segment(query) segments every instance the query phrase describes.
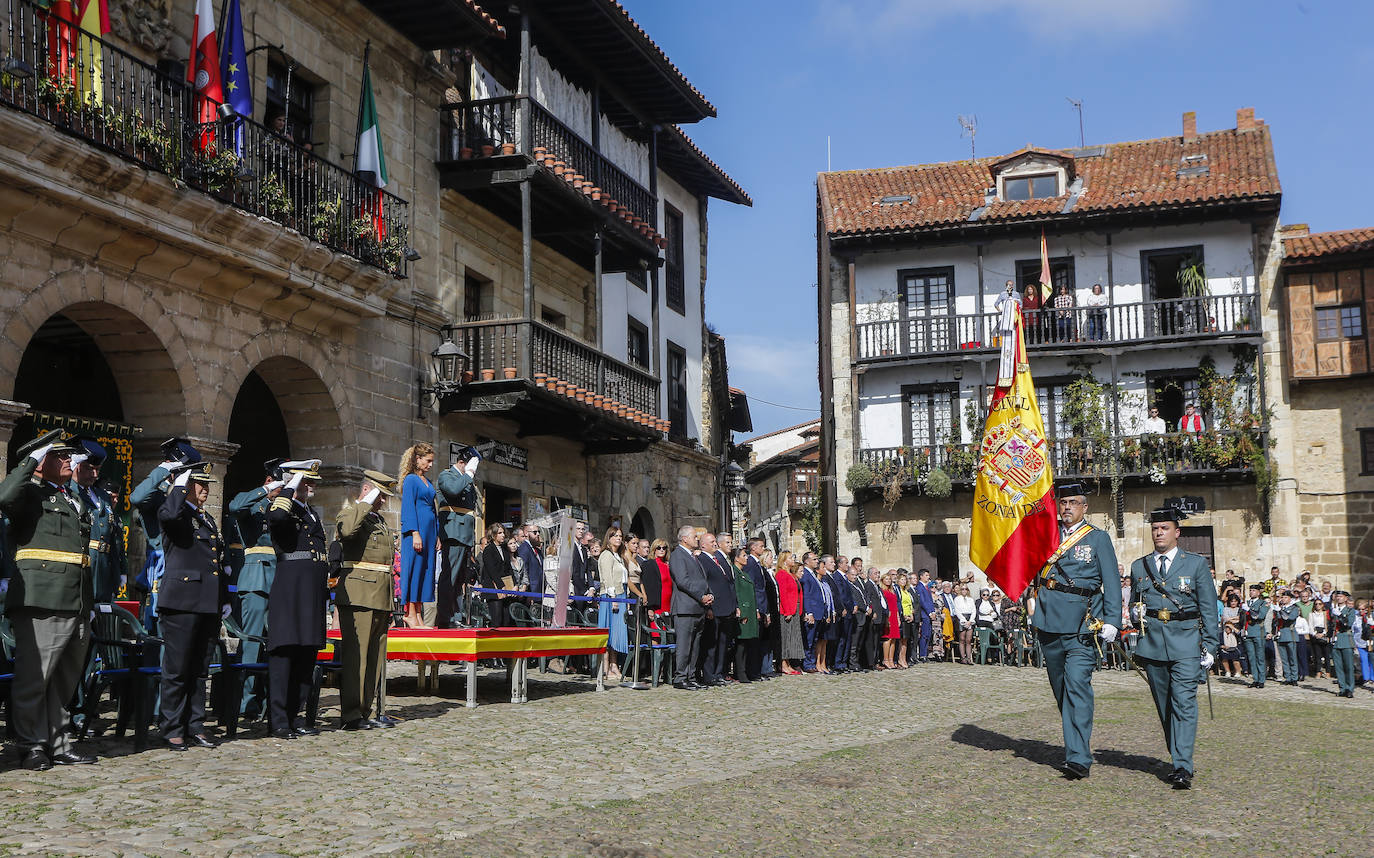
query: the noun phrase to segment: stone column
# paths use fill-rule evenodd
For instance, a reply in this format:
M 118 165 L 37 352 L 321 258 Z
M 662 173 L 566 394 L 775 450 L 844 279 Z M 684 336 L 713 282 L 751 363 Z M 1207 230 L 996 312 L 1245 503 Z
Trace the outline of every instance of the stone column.
M 217 523 L 221 522 L 222 511 L 229 500 L 223 497 L 224 479 L 229 461 L 238 450 L 239 445 L 223 440 L 197 436 L 188 436 L 187 439 L 202 456 L 203 460 L 212 464 L 212 472 L 218 481 L 213 484 L 205 510 L 210 513 Z
M 0 444 L 4 449 L 7 461 L 9 452 L 8 448 L 16 422 L 28 412 L 29 404 L 6 400 L 0 400 Z
M 332 541 L 334 537 L 334 526 L 337 516 L 343 508 L 345 500 L 356 498 L 363 480 L 363 470 L 360 466 L 323 464 L 320 469 L 321 477 L 311 502 L 320 512 L 327 536 Z M 382 511 L 395 522 L 398 503 L 393 501 Z

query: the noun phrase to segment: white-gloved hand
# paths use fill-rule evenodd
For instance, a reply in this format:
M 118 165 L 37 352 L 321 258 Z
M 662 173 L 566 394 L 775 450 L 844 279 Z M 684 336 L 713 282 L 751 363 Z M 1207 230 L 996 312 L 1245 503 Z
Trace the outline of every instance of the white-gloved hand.
M 168 460 L 170 461 L 165 461 L 159 464 L 158 468 L 169 471 L 176 467 L 181 463 L 178 462 Z
M 1200 657 L 1200 661 L 1201 669 L 1205 671 L 1210 669 L 1215 660 L 1213 655 L 1209 652 L 1203 652 Z
M 371 505 L 375 503 L 380 494 L 379 488 L 373 487 L 362 497 L 362 502 L 367 505 Z
M 228 619 L 232 612 L 232 606 L 228 604 L 224 604 L 222 607 L 220 612 L 222 620 Z
M 127 575 L 119 575 L 119 588 L 122 589 L 127 586 Z
M 269 493 L 275 491 L 282 489 L 286 484 L 284 481 L 279 480 L 268 483 L 265 488 Z
M 189 483 L 191 476 L 191 469 L 185 469 L 175 478 L 174 486 L 179 487 L 186 487 Z
M 296 473 L 284 487 L 291 490 L 294 492 L 298 490 L 304 478 L 304 473 Z
M 53 444 L 47 444 L 31 452 L 29 455 L 35 462 L 41 465 L 43 461 L 55 445 Z
M 1118 628 L 1110 624 L 1104 624 L 1099 631 L 1099 635 L 1102 641 L 1109 643 L 1113 642 L 1116 638 L 1118 634 Z
M 468 461 L 463 471 L 470 477 L 474 477 L 481 459 L 474 457 Z

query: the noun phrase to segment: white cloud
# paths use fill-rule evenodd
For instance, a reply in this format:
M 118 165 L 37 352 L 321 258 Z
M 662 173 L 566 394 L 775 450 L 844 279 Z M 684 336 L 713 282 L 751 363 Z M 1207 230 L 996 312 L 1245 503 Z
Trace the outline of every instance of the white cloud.
M 817 24 L 825 30 L 841 32 L 860 44 L 886 43 L 920 34 L 952 19 L 985 22 L 999 31 L 1014 28 L 1026 28 L 1039 35 L 1062 35 L 1067 32 L 1115 33 L 1149 31 L 1179 20 L 1192 0 L 956 0 L 822 0 Z M 975 45 L 969 47 L 976 52 L 983 49 Z

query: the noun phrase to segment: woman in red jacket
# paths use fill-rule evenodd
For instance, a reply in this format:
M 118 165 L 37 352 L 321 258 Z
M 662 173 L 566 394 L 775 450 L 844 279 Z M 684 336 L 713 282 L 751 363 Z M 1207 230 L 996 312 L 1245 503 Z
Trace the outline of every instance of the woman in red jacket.
M 887 606 L 888 614 L 887 626 L 883 635 L 883 667 L 890 669 L 896 669 L 900 666 L 894 661 L 894 653 L 897 641 L 901 636 L 900 626 L 901 622 L 900 601 L 898 596 L 893 589 L 893 577 L 890 572 L 882 576 L 881 581 L 882 595 Z
M 775 577 L 778 587 L 782 672 L 788 676 L 801 673 L 788 662 L 802 659 L 805 654 L 802 640 L 800 613 L 801 602 L 799 582 L 795 574 L 798 565 L 790 552 L 784 551 L 779 555 L 776 567 Z

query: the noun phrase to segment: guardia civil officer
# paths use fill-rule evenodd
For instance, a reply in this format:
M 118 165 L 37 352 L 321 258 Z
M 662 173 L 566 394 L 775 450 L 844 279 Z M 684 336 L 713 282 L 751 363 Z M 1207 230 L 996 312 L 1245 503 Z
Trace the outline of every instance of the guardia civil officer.
M 1088 778 L 1092 761 L 1090 746 L 1094 712 L 1092 674 L 1098 659 L 1094 633 L 1110 644 L 1118 632 L 1115 622 L 1122 616 L 1117 558 L 1108 534 L 1085 521 L 1087 497 L 1082 485 L 1067 482 L 1056 487 L 1060 528 L 1060 545 L 1037 577 L 1037 603 L 1032 622 L 1043 652 L 1048 678 L 1061 714 L 1066 759 L 1060 770 L 1068 780 Z
M 283 739 L 319 733 L 318 729 L 297 721 L 310 692 L 318 650 L 324 647 L 329 568 L 324 527 L 318 511 L 308 504 L 319 476 L 320 460 L 283 462 L 282 470 L 288 481 L 278 497 L 272 501 L 268 516 L 269 528 L 276 552 L 276 569 L 268 611 L 268 642 L 269 702 L 272 736 Z
M 218 635 L 221 620 L 231 612 L 223 541 L 212 516 L 204 509 L 214 480 L 207 465 L 174 465 L 174 480 L 158 513 L 164 568 L 157 592 L 158 617 L 163 641 L 160 704 L 163 736 L 170 750 L 184 752 L 191 744 L 212 749 L 219 744 L 204 730 L 207 656 L 212 642 Z
M 457 608 L 457 599 L 462 586 L 461 578 L 467 566 L 476 537 L 476 515 L 480 513 L 480 500 L 473 483 L 481 458 L 475 447 L 467 446 L 462 449 L 451 467 L 443 470 L 435 479 L 438 509 L 438 532 L 443 547 L 438 600 L 438 626 L 450 627 Z
M 1245 645 L 1252 678 L 1249 688 L 1264 688 L 1267 670 L 1266 621 L 1270 608 L 1268 601 L 1263 596 L 1263 584 L 1253 582 L 1249 587 L 1249 598 L 1242 609 L 1245 633 Z
M 101 469 L 107 457 L 107 451 L 95 440 L 83 437 L 76 442 L 82 449 L 72 455 L 73 477 L 70 490 L 80 501 L 91 518 L 91 530 L 88 550 L 94 589 L 94 598 L 97 603 L 110 603 L 119 589 L 123 588 L 127 580 L 127 566 L 125 557 L 123 528 L 109 495 L 97 487 Z
M 199 463 L 202 459 L 200 454 L 185 438 L 171 438 L 161 444 L 164 459 L 145 479 L 136 486 L 130 496 L 130 502 L 137 511 L 145 537 L 145 563 L 137 582 L 145 594 L 145 609 L 142 613 L 143 625 L 151 632 L 156 633 L 159 601 L 159 583 L 165 568 L 161 525 L 158 516 L 167 495 L 174 469 Z
M 1357 612 L 1349 603 L 1350 594 L 1343 590 L 1337 590 L 1333 595 L 1333 603 L 1331 609 L 1331 626 L 1334 636 L 1332 647 L 1333 660 L 1340 696 L 1352 699 L 1355 682 L 1355 649 L 1352 631 Z
M 1133 655 L 1150 686 L 1174 768 L 1168 779 L 1174 789 L 1190 789 L 1194 774 L 1193 755 L 1198 720 L 1197 687 L 1205 672 L 1213 665 L 1220 638 L 1216 605 L 1218 597 L 1206 558 L 1178 548 L 1180 512 L 1171 508 L 1152 511 L 1150 518 L 1153 552 L 1133 562 L 1131 569 L 1131 591 L 1136 599 L 1134 614 L 1141 632 Z
M 1300 614 L 1300 606 L 1292 600 L 1291 591 L 1286 587 L 1281 587 L 1277 590 L 1278 604 L 1274 609 L 1273 636 L 1276 643 L 1283 672 L 1282 685 L 1298 685 L 1298 670 L 1296 621 Z
M 0 580 L 0 588 L 17 646 L 11 695 L 11 725 L 19 744 L 24 769 L 42 771 L 57 765 L 94 764 L 96 757 L 77 753 L 65 729 L 68 719 L 67 704 L 71 701 L 81 679 L 89 645 L 93 590 L 89 556 L 90 514 L 68 488 L 72 476 L 71 455 L 82 450 L 64 439 L 61 430 L 53 430 L 18 449 L 21 460 L 0 485 L 0 508 L 9 520 L 9 537 L 15 564 L 8 579 Z
M 346 730 L 365 730 L 394 724 L 369 718 L 375 690 L 385 671 L 387 636 L 392 612 L 394 585 L 392 571 L 397 537 L 380 513 L 387 500 L 396 494 L 396 480 L 377 471 L 367 470 L 361 492 L 356 501 L 345 506 L 336 521 L 336 533 L 341 548 L 342 568 L 335 590 L 341 636 L 342 675 L 340 697 L 342 727 Z
M 241 628 L 246 634 L 261 638 L 266 634 L 269 598 L 275 573 L 276 553 L 267 524 L 268 509 L 284 485 L 281 475 L 281 459 L 271 459 L 264 464 L 265 473 L 263 485 L 235 496 L 227 507 L 227 519 L 233 523 L 242 545 L 242 560 L 233 580 L 233 588 L 237 596 Z M 250 674 L 245 677 L 241 709 L 242 715 L 250 721 L 265 715 L 266 689 L 259 676 Z M 243 663 L 262 663 L 262 643 L 245 639 L 242 643 L 241 655 Z

